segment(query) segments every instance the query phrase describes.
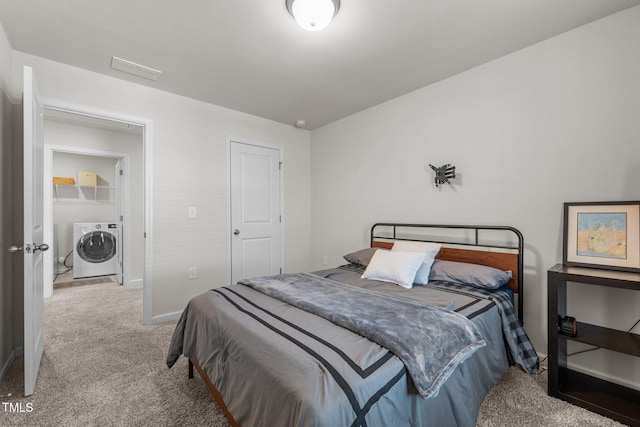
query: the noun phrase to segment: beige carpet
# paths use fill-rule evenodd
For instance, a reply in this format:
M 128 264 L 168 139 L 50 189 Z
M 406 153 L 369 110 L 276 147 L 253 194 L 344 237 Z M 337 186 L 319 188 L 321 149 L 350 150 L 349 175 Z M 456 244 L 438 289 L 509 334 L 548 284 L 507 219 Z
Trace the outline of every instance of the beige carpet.
M 7 413 L 0 404 L 0 426 L 229 426 L 200 377 L 187 380 L 187 362 L 183 357 L 170 371 L 165 364 L 166 351 L 175 323 L 150 326 L 141 326 L 141 290 L 126 290 L 113 282 L 55 290 L 53 297 L 45 300 L 46 346 L 35 394 L 27 398 L 22 397 L 22 359 L 17 359 L 0 388 L 0 402 L 21 403 L 25 411 L 29 402 L 33 408 L 31 412 Z M 546 375 L 529 376 L 512 367 L 486 399 L 480 411 L 478 426 L 488 427 L 509 426 L 605 427 L 622 425 L 613 421 L 546 395 Z

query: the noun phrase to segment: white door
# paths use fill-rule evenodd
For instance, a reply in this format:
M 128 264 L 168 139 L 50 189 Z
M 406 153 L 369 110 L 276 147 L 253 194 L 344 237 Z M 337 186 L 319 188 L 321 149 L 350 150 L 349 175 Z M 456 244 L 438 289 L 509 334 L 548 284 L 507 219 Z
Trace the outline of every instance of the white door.
M 23 101 L 24 127 L 24 240 L 23 244 L 24 256 L 24 358 L 25 396 L 31 395 L 34 391 L 38 372 L 44 348 L 43 319 L 44 312 L 43 287 L 43 257 L 42 252 L 48 250 L 48 245 L 43 243 L 43 220 L 44 216 L 43 201 L 43 168 L 44 164 L 43 123 L 43 114 L 40 99 L 32 69 L 24 66 L 24 97 Z
M 117 226 L 116 241 L 117 270 L 116 272 L 118 283 L 123 285 L 123 245 L 123 239 L 124 231 L 123 226 L 124 216 L 123 183 L 124 175 L 123 158 L 117 160 L 115 168 L 116 184 L 116 222 Z
M 280 151 L 277 149 L 231 141 L 230 146 L 231 235 L 231 257 L 232 285 L 240 279 L 281 273 L 282 263 L 280 180 Z

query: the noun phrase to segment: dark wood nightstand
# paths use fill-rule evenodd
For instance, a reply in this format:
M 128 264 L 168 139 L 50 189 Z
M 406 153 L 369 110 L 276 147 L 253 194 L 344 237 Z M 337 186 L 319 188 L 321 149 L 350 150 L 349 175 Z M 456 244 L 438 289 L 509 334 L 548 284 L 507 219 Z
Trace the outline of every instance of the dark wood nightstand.
M 548 270 L 548 373 L 549 377 L 548 394 L 627 424 L 640 427 L 640 391 L 632 389 L 572 370 L 567 366 L 567 341 L 571 340 L 635 356 L 640 358 L 640 334 L 617 330 L 580 322 L 577 325 L 577 335 L 574 337 L 558 334 L 558 318 L 566 315 L 567 295 L 566 282 L 588 285 L 615 287 L 640 291 L 640 273 L 634 273 L 566 266 L 558 264 Z

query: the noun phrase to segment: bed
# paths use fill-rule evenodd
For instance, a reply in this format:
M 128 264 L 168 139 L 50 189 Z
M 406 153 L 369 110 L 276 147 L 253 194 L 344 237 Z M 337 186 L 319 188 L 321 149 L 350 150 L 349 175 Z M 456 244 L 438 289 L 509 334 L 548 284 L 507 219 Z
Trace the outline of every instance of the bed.
M 369 247 L 345 254 L 346 265 L 311 273 L 289 274 L 244 280 L 235 285 L 212 289 L 192 299 L 186 306 L 172 336 L 166 360 L 170 369 L 182 354 L 189 359 L 189 377 L 195 367 L 233 426 L 474 426 L 482 400 L 510 366 L 517 365 L 529 373 L 537 372 L 539 360 L 522 326 L 523 294 L 523 241 L 521 233 L 512 227 L 380 223 L 372 225 Z M 517 314 L 513 301 L 517 299 Z

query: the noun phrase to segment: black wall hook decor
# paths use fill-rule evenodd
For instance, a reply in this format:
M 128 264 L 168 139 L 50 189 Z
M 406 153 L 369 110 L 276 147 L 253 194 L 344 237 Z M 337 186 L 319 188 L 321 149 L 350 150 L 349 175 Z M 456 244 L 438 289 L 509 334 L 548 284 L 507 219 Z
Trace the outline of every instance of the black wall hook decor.
M 455 174 L 455 166 L 450 164 L 446 164 L 440 167 L 436 167 L 430 164 L 429 165 L 435 173 L 434 181 L 437 188 L 439 185 L 444 183 L 451 184 L 450 179 L 454 179 L 456 175 Z

